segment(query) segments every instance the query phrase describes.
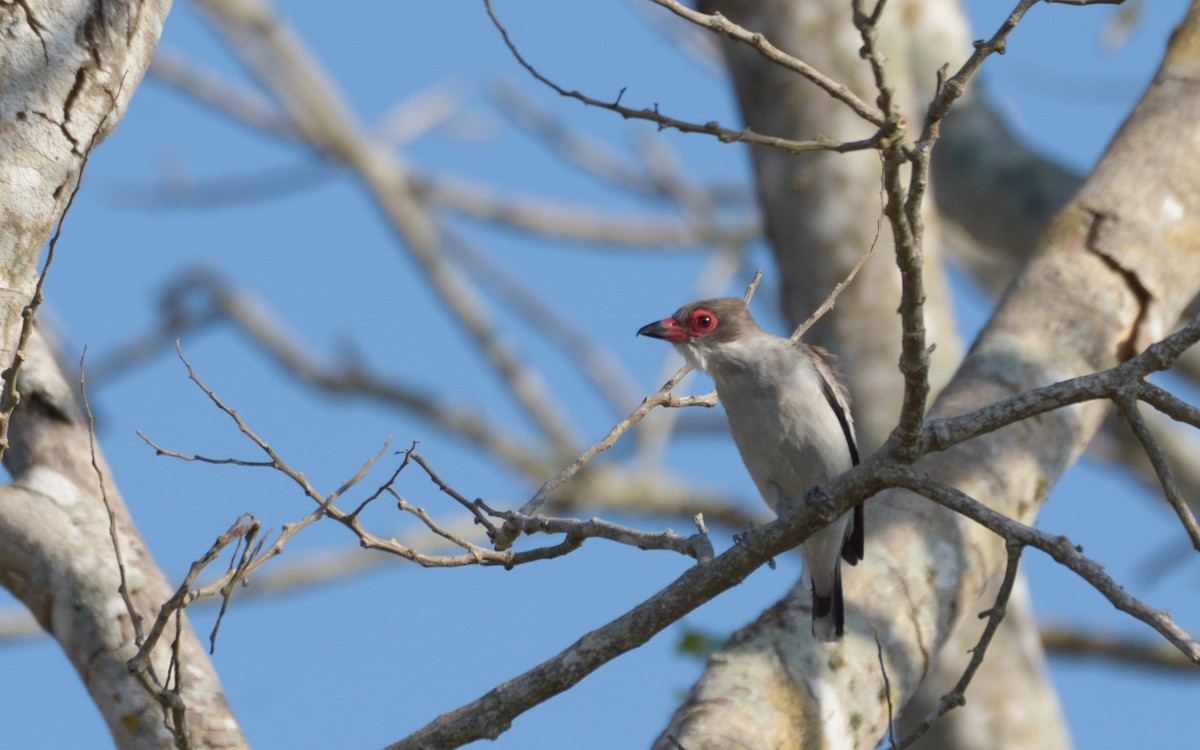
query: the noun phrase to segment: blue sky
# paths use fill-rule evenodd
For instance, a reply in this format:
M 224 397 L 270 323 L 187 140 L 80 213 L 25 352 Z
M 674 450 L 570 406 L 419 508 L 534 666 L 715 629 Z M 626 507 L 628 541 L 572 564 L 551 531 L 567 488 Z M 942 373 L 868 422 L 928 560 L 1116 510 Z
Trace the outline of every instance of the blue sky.
M 146 79 L 118 132 L 95 153 L 47 284 L 49 318 L 60 328 L 68 360 L 77 360 L 84 345 L 93 364 L 156 324 L 161 290 L 186 271 L 205 268 L 260 296 L 305 342 L 330 360 L 349 347 L 371 366 L 506 420 L 515 413 L 467 340 L 452 324 L 353 179 L 302 150 L 234 123 L 154 79 Z M 256 748 L 383 746 L 536 664 L 658 590 L 686 568 L 686 560 L 593 541 L 567 559 L 515 569 L 420 570 L 399 562 L 360 578 L 296 595 L 235 604 L 223 624 L 214 659 L 239 719 Z M 486 90 L 505 80 L 568 123 L 632 158 L 636 138 L 661 137 L 692 180 L 749 184 L 746 153 L 699 136 L 666 133 L 558 98 L 518 70 L 476 0 L 400 3 L 288 3 L 286 16 L 324 63 L 364 122 L 375 123 L 397 102 L 439 85 L 463 99 L 462 111 L 443 132 L 420 139 L 403 152 L 413 167 L 579 205 L 628 212 L 655 210 L 566 166 L 495 110 Z M 263 471 L 187 464 L 156 456 L 134 433 L 140 429 L 165 448 L 253 459 L 253 449 L 193 386 L 171 351 L 133 372 L 93 385 L 100 437 L 125 498 L 161 565 L 174 580 L 240 513 L 251 512 L 273 528 L 307 514 L 306 500 L 282 478 Z M 986 65 L 987 86 L 1015 127 L 1038 147 L 1081 172 L 1094 162 L 1153 72 L 1183 0 L 1140 2 L 1140 18 L 1126 44 L 1110 52 L 1099 43 L 1116 7 L 1036 6 L 1010 40 L 1009 52 Z M 532 488 L 423 421 L 359 400 L 326 398 L 293 381 L 227 327 L 185 335 L 182 347 L 203 378 L 294 466 L 332 490 L 392 435 L 398 449 L 420 439 L 420 451 L 459 491 L 503 507 L 521 504 Z M 534 240 L 476 222 L 455 221 L 452 226 L 506 270 L 534 284 L 549 305 L 608 347 L 645 392 L 657 386 L 663 367 L 662 348 L 632 333 L 692 297 L 703 258 L 679 253 L 628 254 L 593 246 Z M 565 85 L 604 98 L 626 86 L 625 103 L 656 103 L 684 120 L 738 122 L 727 84 L 665 46 L 625 3 L 502 2 L 496 6 L 527 57 Z M 1039 523 L 1080 543 L 1121 582 L 1195 631 L 1200 627 L 1194 562 L 1149 581 L 1145 562 L 1163 548 L 1185 548 L 1182 532 L 1152 495 L 1096 466 L 1079 466 L 1055 489 Z M 676 627 L 520 719 L 495 748 L 642 747 L 656 734 L 701 665 L 675 655 Z M 1200 681 L 1101 664 L 1053 659 L 1051 666 L 1078 747 L 1186 746 Z M 0 647 L 0 748 L 104 747 L 108 733 L 56 644 L 40 639 Z M 1072 576 L 1031 551 L 1027 561 L 1037 612 L 1046 619 L 1150 637 Z M 588 441 L 601 437 L 616 415 L 585 392 L 554 350 L 506 312 L 495 313 L 507 341 L 544 369 Z M 693 614 L 684 624 L 722 633 L 741 625 L 781 595 L 799 575 L 798 561 L 786 559 Z M 759 504 L 730 443 L 714 438 L 671 450 L 668 466 Z M 161 46 L 244 83 L 244 75 L 189 5 L 179 3 L 169 19 Z M 246 202 L 184 207 L 162 199 L 164 181 L 227 186 L 265 177 L 282 186 Z M 279 563 L 356 546 L 342 529 L 317 525 L 295 540 Z M 977 36 L 987 36 L 1010 7 L 980 0 L 969 4 Z M 432 510 L 455 511 L 413 472 L 400 490 Z M 990 304 L 959 284 L 964 326 L 981 325 Z M 197 608 L 192 621 L 206 634 L 215 612 Z

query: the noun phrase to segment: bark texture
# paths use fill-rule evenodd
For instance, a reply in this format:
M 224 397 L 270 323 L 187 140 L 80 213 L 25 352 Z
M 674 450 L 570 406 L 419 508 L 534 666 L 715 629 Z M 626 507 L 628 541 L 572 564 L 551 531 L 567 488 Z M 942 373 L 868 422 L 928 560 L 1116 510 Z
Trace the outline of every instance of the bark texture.
M 777 149 L 751 147 L 758 197 L 780 276 L 782 310 L 794 325 L 808 318 L 865 252 L 877 250 L 839 300 L 837 307 L 811 330 L 806 338 L 837 352 L 855 398 L 854 411 L 864 449 L 878 446 L 896 423 L 903 386 L 896 364 L 900 354 L 900 277 L 891 253 L 892 235 L 882 216 L 883 200 L 879 156 L 872 150 L 849 153 L 817 152 L 796 156 Z M 870 102 L 876 98 L 871 70 L 859 54 L 863 42 L 851 22 L 849 3 L 837 0 L 797 3 L 784 0 L 711 0 L 703 4 L 707 12 L 719 12 L 749 30 L 762 32 L 777 46 L 811 64 Z M 804 141 L 821 135 L 839 142 L 870 137 L 875 129 L 807 80 L 768 62 L 746 45 L 723 45 L 745 123 L 755 131 Z M 882 25 L 880 43 L 892 64 L 897 97 L 910 121 L 917 121 L 931 94 L 937 68 L 945 62 L 964 60 L 969 49 L 965 22 L 955 0 L 930 3 L 905 0 L 889 8 L 891 20 Z M 938 347 L 934 354 L 934 389 L 944 385 L 962 356 L 940 258 L 937 218 L 927 209 L 927 326 Z
M 113 535 L 121 548 L 133 607 L 150 621 L 172 591 L 140 539 L 98 450 L 93 454 L 89 427 L 74 399 L 72 390 L 36 332 L 22 355 L 27 358 L 17 380 L 20 397 L 10 428 L 11 445 L 3 458 L 14 482 L 0 490 L 0 582 L 28 607 L 42 627 L 58 641 L 85 684 L 120 748 L 164 748 L 177 746 L 158 700 L 125 667 L 135 650 L 133 625 L 118 590 L 120 582 Z M 23 311 L 34 296 L 41 250 L 71 194 L 88 153 L 118 124 L 148 65 L 171 3 L 164 0 L 39 2 L 28 0 L 0 6 L 0 255 L 0 363 L 7 368 L 17 354 Z M 191 747 L 233 748 L 246 746 L 208 658 L 184 618 L 180 638 L 182 698 L 188 704 Z M 158 678 L 166 680 L 169 649 L 163 646 L 152 659 Z
M 40 251 L 70 194 L 89 146 L 103 139 L 119 121 L 150 60 L 170 3 L 165 1 L 129 2 L 70 0 L 66 2 L 23 2 L 6 4 L 0 11 L 3 42 L 0 46 L 0 220 L 5 231 L 0 232 L 0 362 L 11 361 L 22 309 L 32 296 Z
M 1176 34 L 1159 74 L 1089 179 L 1042 236 L 1035 253 L 933 409 L 933 416 L 952 416 L 1034 387 L 1111 367 L 1167 333 L 1200 287 L 1200 195 L 1191 189 L 1200 153 L 1200 100 L 1196 72 L 1200 14 L 1194 8 Z M 832 648 L 811 642 L 808 632 L 809 609 L 801 587 L 737 635 L 727 649 L 716 655 L 659 740 L 658 747 L 717 748 L 874 747 L 887 728 L 888 709 L 876 639 L 880 642 L 894 707 L 905 706 L 928 676 L 937 674 L 939 658 L 950 642 L 959 650 L 968 636 L 955 636 L 956 627 L 991 606 L 992 589 L 1006 562 L 1004 546 L 996 537 L 937 505 L 895 490 L 868 501 L 869 547 L 866 560 L 846 574 L 849 637 Z M 1034 518 L 1051 485 L 1081 453 L 1108 411 L 1105 404 L 1091 402 L 1029 420 L 921 460 L 921 469 L 1008 515 L 1027 522 Z M 776 43 L 811 60 L 814 47 L 799 49 L 779 38 L 797 23 L 790 15 L 805 12 L 789 4 L 772 17 L 745 17 L 723 4 L 734 21 L 767 31 Z M 1052 730 L 1029 746 L 1014 732 L 1001 746 L 1045 747 L 1067 742 L 1054 704 L 1049 711 L 1025 722 L 1053 721 Z M 736 74 L 739 89 L 758 84 L 761 105 L 783 98 L 760 79 Z M 1040 651 L 1034 645 L 1024 666 L 1034 686 L 1040 684 Z M 787 182 L 773 181 L 759 166 L 760 192 Z M 999 712 L 1017 715 L 1022 705 L 1013 702 Z M 1021 700 L 1023 690 L 1009 685 L 1010 700 Z M 825 39 L 841 33 L 831 27 L 819 31 Z M 791 210 L 803 214 L 809 207 L 792 203 Z M 793 277 L 781 256 L 781 272 Z M 755 104 L 744 92 L 743 107 Z M 1028 632 L 1019 620 L 1008 625 Z M 942 292 L 930 284 L 930 298 Z
M 118 539 L 129 596 L 145 631 L 174 591 L 154 561 L 137 530 L 98 448 L 93 457 L 89 426 L 75 400 L 72 386 L 65 380 L 40 336 L 35 335 L 28 348 L 29 357 L 18 383 L 23 397 L 12 424 L 13 444 L 4 459 L 14 483 L 0 490 L 0 582 L 27 606 L 42 627 L 56 639 L 75 668 L 110 729 L 117 748 L 176 748 L 176 739 L 164 721 L 164 710 L 156 697 L 126 667 L 137 650 L 134 627 L 119 590 L 121 579 L 112 536 Z M 179 674 L 192 748 L 241 748 L 247 745 L 227 703 L 208 655 L 184 617 L 179 635 Z M 164 682 L 169 673 L 170 643 L 175 633 L 174 620 L 153 656 L 153 672 Z

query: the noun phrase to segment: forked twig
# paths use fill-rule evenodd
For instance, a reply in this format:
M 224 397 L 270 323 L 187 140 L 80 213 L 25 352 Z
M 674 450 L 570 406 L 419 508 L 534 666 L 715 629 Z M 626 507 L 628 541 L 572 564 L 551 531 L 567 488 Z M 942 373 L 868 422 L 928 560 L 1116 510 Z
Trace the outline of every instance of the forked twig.
M 671 395 L 672 390 L 692 369 L 689 365 L 685 365 L 669 378 L 659 390 L 645 398 L 636 410 L 612 428 L 604 438 L 587 449 L 569 465 L 542 485 L 537 492 L 519 511 L 520 515 L 528 516 L 536 513 L 548 498 L 551 492 L 572 478 L 598 455 L 612 447 L 629 430 L 648 415 L 655 407 L 671 405 L 682 406 L 700 405 L 707 406 L 716 405 L 715 394 L 687 399 L 679 399 Z M 494 541 L 497 549 L 507 549 L 520 533 L 514 524 L 506 524 Z M 759 271 L 748 286 L 745 297 L 749 301 L 763 275 Z
M 898 750 L 909 746 L 925 735 L 935 722 L 950 711 L 966 703 L 965 691 L 981 665 L 987 650 L 1006 613 L 1006 609 L 1015 583 L 1021 555 L 1025 544 L 1010 539 L 1006 542 L 1007 562 L 1004 577 L 992 608 L 979 614 L 989 619 L 976 645 L 972 650 L 972 657 L 960 678 L 953 688 L 943 696 L 936 707 L 906 736 L 898 743 L 892 738 L 891 750 Z
M 645 120 L 656 124 L 660 130 L 671 129 L 686 133 L 710 134 L 725 143 L 741 142 L 781 149 L 796 154 L 811 151 L 827 151 L 846 152 L 874 148 L 878 142 L 875 137 L 853 142 L 837 142 L 825 138 L 809 141 L 797 141 L 758 133 L 748 128 L 737 130 L 722 127 L 716 120 L 701 124 L 681 120 L 661 114 L 656 103 L 652 108 L 635 109 L 620 104 L 624 88 L 612 102 L 599 100 L 575 90 L 569 90 L 543 74 L 523 57 L 495 13 L 490 0 L 483 0 L 489 17 L 517 62 L 538 81 L 549 87 L 561 96 L 577 100 L 587 105 L 612 111 L 627 119 Z M 768 51 L 780 60 L 792 61 L 793 68 L 812 80 L 825 81 L 832 95 L 851 104 L 859 114 L 870 121 L 877 118 L 871 109 L 845 87 L 826 78 L 806 64 L 781 52 L 760 35 L 740 30 L 759 49 Z M 727 25 L 731 36 L 740 28 L 715 15 Z

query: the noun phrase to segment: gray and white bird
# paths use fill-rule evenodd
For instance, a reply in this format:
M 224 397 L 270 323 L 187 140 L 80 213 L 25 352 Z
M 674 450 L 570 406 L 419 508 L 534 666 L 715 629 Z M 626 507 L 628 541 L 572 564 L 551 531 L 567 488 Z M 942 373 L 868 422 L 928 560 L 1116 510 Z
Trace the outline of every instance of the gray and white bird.
M 698 301 L 681 307 L 673 316 L 641 327 L 638 334 L 670 341 L 691 365 L 712 377 L 742 459 L 765 502 L 777 513 L 803 502 L 806 492 L 860 462 L 846 391 L 836 378 L 823 351 L 770 334 L 756 324 L 745 302 L 737 297 Z M 844 612 L 840 559 L 855 565 L 864 555 L 864 508 L 860 505 L 808 539 L 801 547 L 805 565 L 811 579 L 813 610 L 812 633 L 819 640 L 836 641 L 844 634 Z

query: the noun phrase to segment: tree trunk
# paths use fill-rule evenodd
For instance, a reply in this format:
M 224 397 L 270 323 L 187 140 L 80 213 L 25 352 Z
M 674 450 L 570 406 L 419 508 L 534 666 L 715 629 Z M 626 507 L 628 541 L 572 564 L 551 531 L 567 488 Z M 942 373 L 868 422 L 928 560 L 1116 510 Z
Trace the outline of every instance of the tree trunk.
M 1187 55 L 1200 37 L 1200 13 L 1194 8 L 1177 33 L 1156 79 L 1083 188 L 1056 219 L 967 358 L 934 406 L 933 417 L 960 414 L 1030 388 L 1111 367 L 1167 333 L 1200 287 L 1200 196 L 1192 188 L 1200 155 L 1200 100 L 1195 89 L 1195 62 Z M 964 622 L 992 605 L 990 594 L 1007 561 L 1003 544 L 988 531 L 939 506 L 900 490 L 870 500 L 867 559 L 846 573 L 849 633 L 844 643 L 831 647 L 811 642 L 808 605 L 803 585 L 741 632 L 711 663 L 660 739 L 659 747 L 715 748 L 722 747 L 874 747 L 887 728 L 888 711 L 876 642 L 878 638 L 894 707 L 906 706 Z M 920 469 L 1015 519 L 1032 522 L 1051 485 L 1081 453 L 1108 409 L 1095 401 L 1029 420 L 921 460 Z M 777 45 L 812 61 L 816 43 L 805 46 L 792 35 L 807 27 L 826 41 L 842 33 L 804 18 L 795 3 L 760 3 L 754 18 L 727 10 L 733 21 L 768 34 Z M 762 107 L 793 108 L 792 103 L 769 83 L 777 73 L 736 73 L 741 95 L 748 124 L 757 130 L 755 96 Z M 1007 698 L 1033 709 L 1045 690 L 1039 669 L 1006 671 L 993 687 L 1007 685 Z M 1053 730 L 1029 747 L 1057 746 L 1067 740 L 1054 703 L 1025 717 L 1028 723 L 1051 721 Z M 787 194 L 805 181 L 774 178 L 759 165 L 760 192 Z M 771 234 L 776 249 L 813 247 L 813 236 Z M 878 321 L 859 319 L 847 337 L 872 329 Z M 753 62 L 740 51 L 730 59 L 735 68 Z M 847 141 L 859 134 L 825 131 L 826 136 Z M 988 659 L 989 671 L 1014 660 Z M 1033 644 L 1027 652 L 1040 665 L 1040 650 Z M 809 206 L 781 200 L 799 214 Z M 824 189 L 837 187 L 837 179 L 825 178 Z M 889 14 L 900 15 L 902 6 L 889 6 Z M 931 301 L 941 291 L 929 284 Z M 845 71 L 829 66 L 836 79 Z
M 0 582 L 28 607 L 38 621 L 61 645 L 100 710 L 119 748 L 165 748 L 177 746 L 156 693 L 146 688 L 125 666 L 136 651 L 134 627 L 119 591 L 121 580 L 113 540 L 119 542 L 132 606 L 148 624 L 173 592 L 135 529 L 98 447 L 93 452 L 90 431 L 69 385 L 36 332 L 24 348 L 17 383 L 19 398 L 11 422 L 11 442 L 3 458 L 14 482 L 0 490 Z M 0 204 L 4 216 L 0 237 L 0 363 L 7 368 L 19 352 L 24 310 L 34 296 L 41 250 L 70 197 L 88 154 L 119 122 L 148 65 L 170 5 L 167 1 L 60 3 L 30 1 L 6 5 L 4 42 L 0 47 Z M 181 620 L 179 677 L 192 748 L 245 748 L 245 740 L 228 707 L 212 666 L 185 618 Z M 166 681 L 172 628 L 152 658 L 156 675 Z M 80 244 L 67 231 L 67 244 Z

